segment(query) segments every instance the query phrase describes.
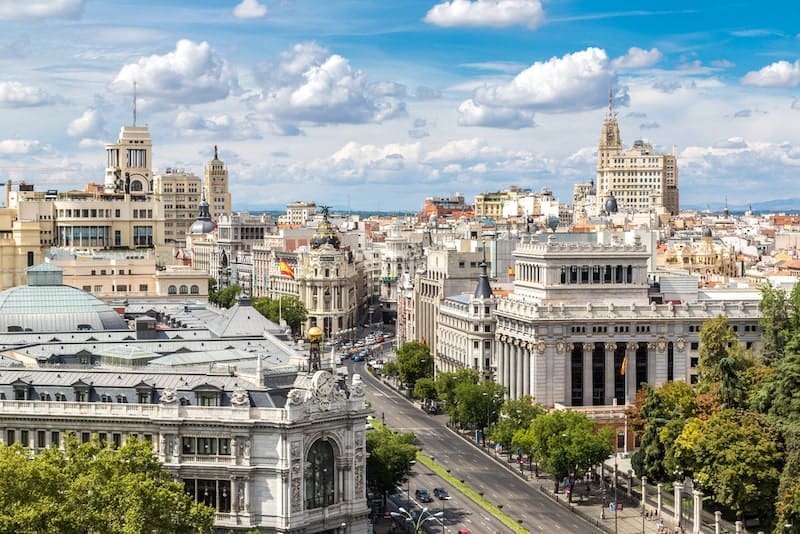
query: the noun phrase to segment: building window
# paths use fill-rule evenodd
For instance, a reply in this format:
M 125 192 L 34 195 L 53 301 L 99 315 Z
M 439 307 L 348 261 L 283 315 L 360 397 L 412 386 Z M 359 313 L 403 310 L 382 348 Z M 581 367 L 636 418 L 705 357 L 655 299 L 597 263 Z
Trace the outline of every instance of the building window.
M 479 347 L 479 342 L 478 340 L 474 340 L 473 343 L 473 347 L 474 349 L 478 349 Z
M 195 295 L 199 294 L 199 286 L 195 285 L 192 285 L 190 289 L 190 294 Z
M 174 285 L 170 285 L 168 289 L 168 294 L 172 295 L 177 294 L 177 287 Z
M 6 445 L 10 446 L 14 444 L 15 442 L 15 431 L 13 430 L 7 430 L 7 434 Z
M 30 251 L 28 252 L 27 253 L 27 265 L 28 267 L 33 266 L 34 262 L 34 252 Z
M 184 295 L 188 294 L 188 287 L 185 285 L 181 285 L 179 290 L 179 294 Z
M 221 513 L 230 513 L 231 509 L 231 495 L 230 480 L 214 480 L 192 479 L 184 479 L 184 485 L 186 493 L 196 501 L 212 508 Z
M 46 447 L 46 431 L 40 430 L 41 431 L 37 431 L 37 446 L 40 450 Z
M 57 448 L 60 444 L 60 433 L 57 431 L 52 431 L 51 434 L 51 447 Z
M 20 443 L 25 447 L 30 447 L 30 443 L 29 438 L 30 438 L 28 430 L 21 430 L 20 433 Z
M 313 509 L 332 505 L 335 500 L 335 468 L 333 446 L 326 440 L 318 440 L 313 444 L 308 453 L 305 466 L 305 487 L 306 509 Z

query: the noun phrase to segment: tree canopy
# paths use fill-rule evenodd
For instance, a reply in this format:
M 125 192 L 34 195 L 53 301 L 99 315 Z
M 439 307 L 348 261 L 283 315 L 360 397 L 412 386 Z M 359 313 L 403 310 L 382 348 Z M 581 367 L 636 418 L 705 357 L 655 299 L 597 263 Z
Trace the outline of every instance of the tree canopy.
M 238 285 L 234 284 L 220 290 L 217 290 L 217 285 L 213 278 L 209 278 L 209 302 L 210 302 L 224 308 L 230 308 L 234 305 L 239 294 L 242 293 L 242 288 Z
M 291 329 L 294 335 L 298 335 L 302 325 L 307 318 L 307 311 L 303 302 L 298 298 L 294 296 L 282 296 L 278 299 L 274 299 L 267 297 L 258 298 L 253 304 L 254 308 L 265 317 L 276 324 L 280 324 L 280 320 L 283 319 Z
M 101 444 L 97 439 L 80 445 L 74 437 L 67 437 L 64 451 L 53 447 L 31 457 L 30 451 L 17 445 L 11 446 L 0 445 L 0 532 L 75 532 L 138 533 L 213 532 L 214 510 L 192 500 L 185 492 L 182 484 L 173 480 L 171 474 L 156 460 L 150 443 L 130 440 L 117 450 Z
M 433 377 L 433 359 L 429 348 L 423 343 L 416 341 L 412 341 L 403 344 L 397 351 L 396 362 L 397 373 L 400 379 L 407 387 L 413 391 L 417 380 L 424 377 Z
M 408 475 L 411 462 L 415 459 L 417 450 L 415 443 L 416 438 L 413 433 L 395 433 L 385 427 L 381 426 L 367 433 L 366 444 L 368 456 L 367 463 L 367 478 L 368 482 L 374 490 L 382 494 L 393 489 Z

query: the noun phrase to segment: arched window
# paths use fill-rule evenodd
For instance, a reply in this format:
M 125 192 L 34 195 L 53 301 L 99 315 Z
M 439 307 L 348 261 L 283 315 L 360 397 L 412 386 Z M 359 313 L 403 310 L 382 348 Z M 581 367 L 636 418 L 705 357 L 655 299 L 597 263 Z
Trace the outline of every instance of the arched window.
M 177 287 L 174 285 L 170 285 L 168 288 L 168 294 L 172 295 L 177 294 Z
M 190 289 L 190 293 L 193 295 L 195 295 L 199 294 L 199 287 L 196 285 L 192 285 Z
M 313 444 L 308 453 L 305 466 L 305 491 L 306 509 L 313 509 L 332 505 L 335 500 L 335 472 L 334 453 L 332 445 L 327 440 L 318 440 Z
M 188 294 L 188 287 L 185 285 L 181 285 L 179 291 L 180 294 L 183 295 Z
M 130 189 L 133 192 L 142 192 L 143 190 L 143 186 L 141 181 L 139 180 L 134 180 L 131 182 Z

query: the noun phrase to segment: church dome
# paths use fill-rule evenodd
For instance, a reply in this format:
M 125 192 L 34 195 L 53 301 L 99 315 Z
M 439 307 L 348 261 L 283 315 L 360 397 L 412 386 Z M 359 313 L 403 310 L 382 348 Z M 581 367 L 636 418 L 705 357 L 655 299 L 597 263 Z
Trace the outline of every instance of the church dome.
M 208 202 L 203 198 L 200 203 L 198 217 L 189 228 L 188 234 L 193 235 L 204 235 L 214 230 L 216 226 L 212 220 L 210 214 Z
M 606 213 L 610 214 L 618 212 L 618 206 L 617 201 L 613 194 L 610 192 L 605 204 L 605 209 Z
M 12 287 L 0 293 L 0 332 L 30 331 L 35 332 L 74 332 L 80 330 L 127 330 L 127 323 L 113 308 L 95 296 L 74 287 L 63 285 L 63 271 L 56 265 L 45 263 L 27 268 L 28 285 Z
M 702 237 L 705 238 L 713 238 L 713 235 L 712 231 L 710 227 L 707 226 L 703 228 L 702 233 Z

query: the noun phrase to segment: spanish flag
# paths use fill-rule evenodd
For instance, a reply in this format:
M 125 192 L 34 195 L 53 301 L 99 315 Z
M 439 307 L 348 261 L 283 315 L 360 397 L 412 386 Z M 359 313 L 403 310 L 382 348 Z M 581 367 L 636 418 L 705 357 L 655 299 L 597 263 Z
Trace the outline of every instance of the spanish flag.
M 620 376 L 624 376 L 626 374 L 627 362 L 628 359 L 627 354 L 624 357 L 620 367 Z
M 511 277 L 515 277 L 515 270 L 514 266 L 508 266 L 507 271 L 508 276 Z
M 285 260 L 281 260 L 279 264 L 279 269 L 281 275 L 287 276 L 293 280 L 295 279 L 295 274 L 292 268 Z

